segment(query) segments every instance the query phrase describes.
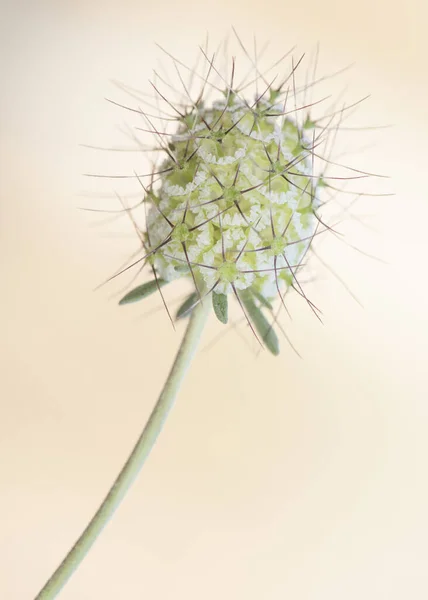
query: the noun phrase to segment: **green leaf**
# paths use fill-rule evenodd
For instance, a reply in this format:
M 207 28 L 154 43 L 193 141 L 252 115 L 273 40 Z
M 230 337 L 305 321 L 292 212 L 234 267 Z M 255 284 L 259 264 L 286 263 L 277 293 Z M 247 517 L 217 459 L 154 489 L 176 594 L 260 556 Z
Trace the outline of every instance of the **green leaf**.
M 215 314 L 220 322 L 227 325 L 228 319 L 228 300 L 227 295 L 223 294 L 218 294 L 214 292 L 212 294 L 212 299 L 213 307 Z
M 195 291 L 187 297 L 187 298 L 182 304 L 177 311 L 175 316 L 176 320 L 183 318 L 185 318 L 190 315 L 193 309 L 193 305 L 198 301 L 198 295 Z
M 151 295 L 169 282 L 165 280 L 158 277 L 157 282 L 156 279 L 143 284 L 135 288 L 129 292 L 119 301 L 119 305 L 123 305 L 139 301 Z
M 277 356 L 280 352 L 279 347 L 279 342 L 276 334 L 271 324 L 266 318 L 259 307 L 255 303 L 250 293 L 245 291 L 246 292 L 241 292 L 239 296 L 246 311 L 248 317 L 252 323 L 255 329 L 260 336 L 262 341 L 266 347 L 273 355 Z
M 252 293 L 262 305 L 266 308 L 270 310 L 274 310 L 272 305 L 261 293 L 256 290 L 252 288 L 251 291 Z

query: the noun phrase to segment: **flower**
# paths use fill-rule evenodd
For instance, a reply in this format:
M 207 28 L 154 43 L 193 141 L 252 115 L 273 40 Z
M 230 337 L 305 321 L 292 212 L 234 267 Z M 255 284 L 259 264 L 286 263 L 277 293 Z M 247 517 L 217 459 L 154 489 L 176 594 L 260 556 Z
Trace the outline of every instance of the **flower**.
M 212 59 L 202 50 L 209 73 L 199 77 L 203 84 L 194 101 L 180 73 L 183 63 L 173 60 L 183 88 L 186 102 L 173 103 L 153 84 L 156 99 L 163 102 L 173 116 L 163 117 L 165 111 L 160 110 L 159 119 L 173 123 L 173 131 L 158 130 L 149 116 L 141 112 L 156 140 L 163 158 L 149 175 L 150 183 L 139 180 L 145 191 L 146 224 L 141 236 L 144 246 L 144 260 L 148 262 L 154 275 L 154 280 L 130 291 L 119 303 L 124 304 L 138 300 L 176 279 L 184 277 L 192 281 L 194 290 L 177 313 L 177 319 L 188 315 L 196 305 L 208 297 L 212 299 L 214 311 L 221 322 L 228 323 L 228 297 L 235 297 L 241 306 L 253 331 L 275 355 L 279 347 L 273 329 L 263 314 L 262 310 L 270 310 L 277 299 L 285 306 L 284 296 L 292 288 L 296 289 L 314 311 L 315 307 L 306 297 L 298 279 L 298 274 L 321 224 L 327 230 L 319 215 L 323 189 L 329 186 L 324 170 L 331 161 L 322 156 L 320 148 L 336 113 L 328 116 L 327 126 L 321 124 L 309 113 L 313 105 L 299 102 L 301 92 L 296 88 L 294 77 L 297 66 L 293 63 L 288 76 L 278 85 L 267 81 L 254 63 L 256 92 L 251 99 L 245 92 L 248 85 L 235 85 L 235 59 L 229 80 L 221 75 Z M 221 85 L 211 83 L 210 77 L 213 72 L 220 77 Z M 262 91 L 257 90 L 259 82 L 265 84 Z M 320 159 L 323 169 L 315 170 Z
M 251 105 L 229 90 L 225 91 L 225 98 L 209 108 L 195 106 L 180 119 L 177 133 L 172 135 L 167 158 L 160 168 L 160 183 L 158 189 L 149 194 L 150 208 L 147 221 L 146 239 L 151 263 L 159 276 L 168 281 L 179 276 L 191 276 L 199 294 L 228 294 L 251 289 L 271 300 L 292 283 L 294 270 L 298 268 L 310 244 L 316 229 L 317 183 L 311 168 L 311 141 L 290 114 L 285 116 L 284 106 L 276 99 L 278 90 L 271 90 L 269 98 L 260 97 Z

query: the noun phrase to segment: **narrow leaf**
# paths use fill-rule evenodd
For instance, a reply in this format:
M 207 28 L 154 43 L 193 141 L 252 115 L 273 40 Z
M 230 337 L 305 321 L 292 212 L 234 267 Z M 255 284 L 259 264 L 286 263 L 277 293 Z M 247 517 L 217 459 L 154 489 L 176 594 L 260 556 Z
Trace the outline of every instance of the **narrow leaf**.
M 251 287 L 251 292 L 264 307 L 270 310 L 273 310 L 273 307 L 271 303 L 259 292 L 252 288 Z
M 279 342 L 276 334 L 271 324 L 267 319 L 248 292 L 241 292 L 240 298 L 255 329 L 260 336 L 265 346 L 273 355 L 277 356 L 279 353 Z
M 190 315 L 193 309 L 193 305 L 197 304 L 198 298 L 198 293 L 194 292 L 190 294 L 177 311 L 175 316 L 176 320 L 186 317 Z
M 135 288 L 129 292 L 119 301 L 119 305 L 127 304 L 139 301 L 151 295 L 158 290 L 159 287 L 162 287 L 168 283 L 166 280 L 159 278 L 157 280 L 153 280 L 145 283 Z
M 213 307 L 215 314 L 220 322 L 227 325 L 228 319 L 228 299 L 226 294 L 217 293 L 213 292 L 212 295 L 212 299 Z

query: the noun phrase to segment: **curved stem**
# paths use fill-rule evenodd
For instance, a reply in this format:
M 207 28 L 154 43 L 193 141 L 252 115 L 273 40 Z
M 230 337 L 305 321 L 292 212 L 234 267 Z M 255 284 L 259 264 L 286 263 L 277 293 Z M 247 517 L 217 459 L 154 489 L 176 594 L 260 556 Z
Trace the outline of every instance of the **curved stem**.
M 88 525 L 67 555 L 37 596 L 35 600 L 50 600 L 55 598 L 70 577 L 80 564 L 119 505 L 139 473 L 146 459 L 154 445 L 173 404 L 181 383 L 195 351 L 208 314 L 210 303 L 206 302 L 195 307 L 184 337 L 164 387 L 144 429 L 131 454 L 104 500 Z

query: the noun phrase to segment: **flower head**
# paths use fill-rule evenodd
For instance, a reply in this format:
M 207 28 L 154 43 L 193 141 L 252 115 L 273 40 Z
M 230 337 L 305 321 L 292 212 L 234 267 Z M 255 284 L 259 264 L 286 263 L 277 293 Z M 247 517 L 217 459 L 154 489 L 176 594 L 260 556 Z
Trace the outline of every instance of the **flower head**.
M 317 183 L 311 169 L 311 140 L 290 115 L 284 115 L 284 104 L 272 99 L 259 97 L 252 105 L 225 90 L 225 98 L 215 103 L 213 107 L 197 106 L 179 120 L 178 132 L 171 136 L 167 158 L 160 168 L 160 181 L 156 192 L 151 192 L 146 234 L 147 248 L 152 253 L 150 261 L 161 278 L 168 280 L 181 276 L 190 276 L 201 293 L 229 294 L 248 289 L 255 290 L 268 299 L 274 299 L 280 289 L 290 286 L 293 280 L 293 270 L 299 267 L 316 229 Z
M 207 73 L 203 75 L 189 69 L 192 79 L 199 78 L 201 83 L 198 95 L 194 100 L 180 70 L 184 64 L 173 59 L 183 90 L 184 99 L 174 103 L 153 84 L 156 101 L 163 103 L 169 115 L 162 108 L 158 115 L 163 127 L 156 126 L 150 116 L 139 110 L 156 140 L 161 156 L 147 180 L 137 176 L 144 190 L 145 226 L 141 234 L 145 260 L 150 266 L 155 279 L 131 291 L 121 300 L 122 304 L 138 300 L 176 278 L 188 278 L 195 289 L 178 312 L 178 317 L 187 316 L 199 302 L 212 300 L 215 313 L 223 323 L 227 322 L 228 298 L 235 297 L 241 306 L 253 330 L 275 354 L 278 342 L 270 343 L 274 332 L 261 310 L 271 310 L 276 298 L 285 306 L 284 295 L 293 288 L 306 298 L 297 276 L 315 236 L 326 227 L 320 217 L 323 189 L 329 186 L 324 170 L 331 161 L 322 153 L 322 146 L 331 133 L 333 118 L 343 110 L 317 120 L 310 113 L 313 103 L 305 103 L 294 79 L 297 66 L 293 61 L 289 73 L 280 84 L 269 83 L 253 62 L 256 91 L 251 98 L 246 92 L 249 83 L 235 85 L 235 62 L 233 58 L 228 77 L 221 75 L 214 61 L 202 50 Z M 220 83 L 210 80 L 214 72 Z M 304 95 L 310 86 L 303 87 Z

